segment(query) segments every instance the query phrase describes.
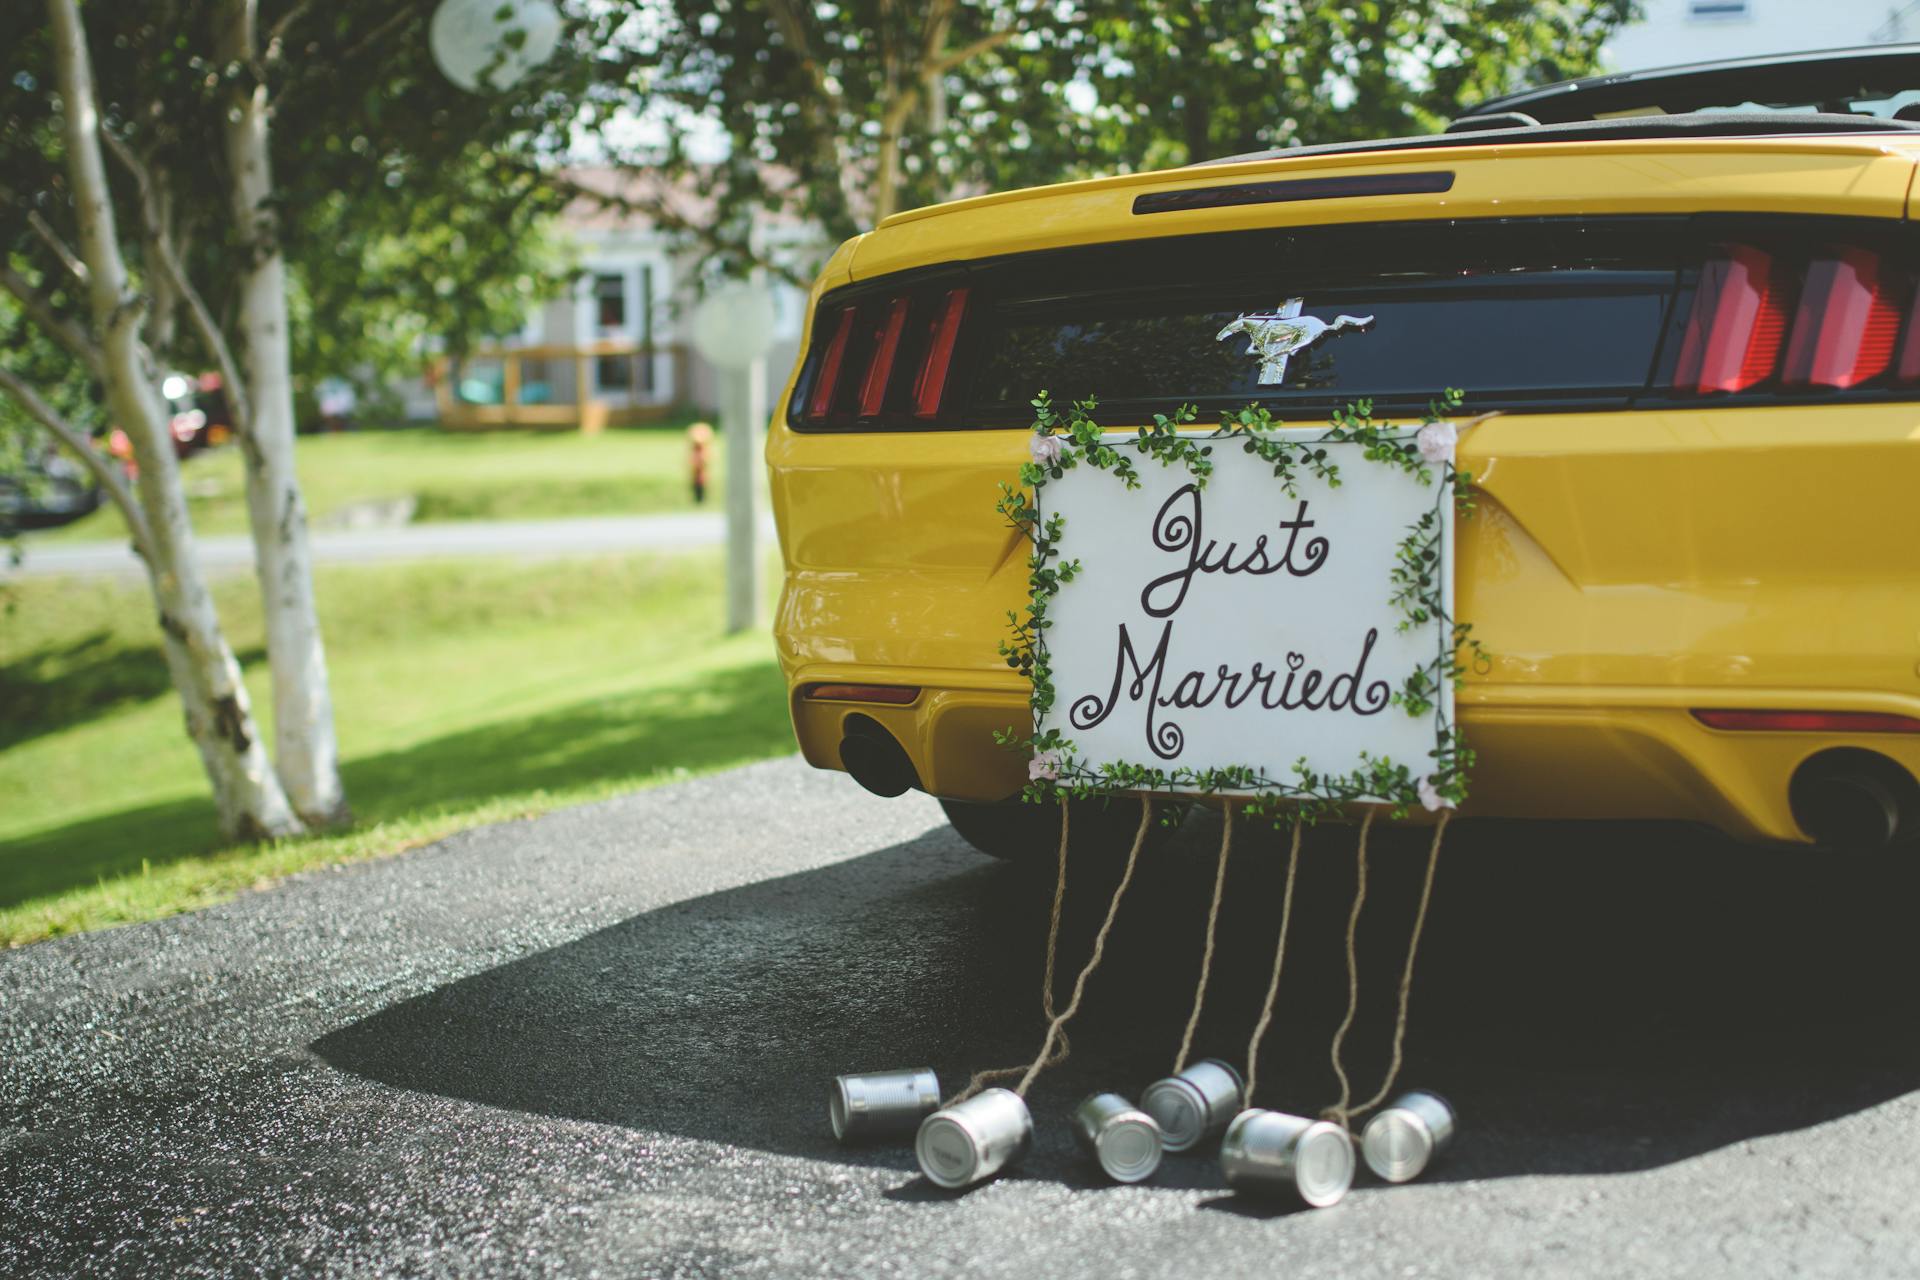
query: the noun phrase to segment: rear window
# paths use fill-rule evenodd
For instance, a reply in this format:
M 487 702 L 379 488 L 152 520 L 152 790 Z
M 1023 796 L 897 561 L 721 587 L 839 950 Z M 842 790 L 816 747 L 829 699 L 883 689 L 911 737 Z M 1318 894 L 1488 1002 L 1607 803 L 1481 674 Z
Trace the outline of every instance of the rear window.
M 1624 393 L 1643 384 L 1658 344 L 1673 273 L 1546 271 L 1486 281 L 1475 286 L 1319 293 L 1305 298 L 1296 318 L 1326 327 L 1312 344 L 1285 358 L 1280 382 L 1262 382 L 1274 369 L 1255 352 L 1253 330 L 1268 316 L 1278 320 L 1287 300 L 1249 293 L 1206 306 L 1080 302 L 1067 306 L 1008 310 L 987 339 L 973 387 L 980 408 L 1023 404 L 1040 387 L 1071 396 L 1098 394 L 1108 400 L 1246 404 L 1250 399 L 1364 395 L 1387 399 L 1426 395 L 1453 385 L 1550 394 Z

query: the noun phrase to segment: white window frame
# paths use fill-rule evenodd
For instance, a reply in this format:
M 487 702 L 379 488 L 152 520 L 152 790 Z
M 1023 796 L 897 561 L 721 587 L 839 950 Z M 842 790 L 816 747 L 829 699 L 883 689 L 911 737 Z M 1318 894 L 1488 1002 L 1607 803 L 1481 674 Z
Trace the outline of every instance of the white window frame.
M 548 303 L 543 301 L 531 307 L 524 323 L 519 330 L 509 336 L 505 345 L 512 347 L 538 346 L 544 344 L 546 328 L 546 310 Z
M 657 251 L 644 251 L 612 257 L 590 258 L 582 262 L 576 296 L 576 331 L 583 345 L 615 337 L 639 343 L 649 330 L 645 321 L 650 318 L 653 343 L 651 390 L 637 388 L 601 388 L 598 360 L 587 361 L 589 387 L 583 388 L 583 399 L 598 399 L 619 407 L 670 403 L 675 399 L 674 372 L 664 301 L 671 294 L 672 282 L 667 256 Z M 597 322 L 596 280 L 602 276 L 618 276 L 623 280 L 627 305 L 624 324 L 616 329 L 602 329 Z M 650 302 L 651 317 L 643 317 L 643 297 Z M 648 289 L 642 292 L 643 273 L 651 276 Z

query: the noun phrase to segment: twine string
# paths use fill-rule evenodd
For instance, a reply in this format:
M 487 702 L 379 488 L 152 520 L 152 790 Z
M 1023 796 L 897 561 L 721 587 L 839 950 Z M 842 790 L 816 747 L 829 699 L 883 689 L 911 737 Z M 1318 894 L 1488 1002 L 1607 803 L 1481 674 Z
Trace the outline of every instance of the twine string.
M 1233 813 L 1230 801 L 1225 804 L 1223 830 L 1213 895 L 1206 927 L 1205 942 L 1193 1006 L 1174 1064 L 1173 1073 L 1178 1074 L 1187 1064 L 1196 1030 L 1201 1017 L 1204 999 L 1215 949 L 1217 919 L 1220 910 L 1233 833 Z
M 1343 1043 L 1356 1017 L 1359 997 L 1356 943 L 1357 927 L 1367 892 L 1367 853 L 1369 833 L 1377 810 L 1369 808 L 1361 825 L 1356 858 L 1356 886 L 1345 937 L 1349 1003 L 1345 1015 L 1333 1038 L 1330 1053 L 1331 1063 L 1340 1087 L 1339 1100 L 1322 1111 L 1323 1116 L 1350 1130 L 1350 1113 L 1351 1086 L 1343 1064 Z
M 1377 1107 L 1389 1094 L 1402 1068 L 1412 986 L 1419 946 L 1429 913 L 1439 856 L 1452 811 L 1443 810 L 1436 824 L 1399 986 L 1390 1062 L 1380 1088 L 1367 1100 L 1353 1105 L 1351 1082 L 1343 1062 L 1344 1043 L 1358 1013 L 1357 929 L 1368 891 L 1368 840 L 1377 810 L 1369 808 L 1362 822 L 1357 843 L 1355 888 L 1345 936 L 1349 1004 L 1331 1043 L 1330 1061 L 1340 1086 L 1339 1099 L 1320 1113 L 1351 1133 L 1352 1119 Z M 1105 917 L 1095 937 L 1091 955 L 1077 976 L 1066 1009 L 1055 1011 L 1054 981 L 1066 881 L 1069 834 L 1068 807 L 1062 798 L 1062 828 L 1043 979 L 1042 1008 L 1049 1024 L 1039 1055 L 1028 1065 L 979 1071 L 945 1106 L 972 1097 L 992 1082 L 1019 1077 L 1013 1091 L 1024 1096 L 1042 1070 L 1065 1061 L 1071 1051 L 1064 1027 L 1079 1010 L 1086 984 L 1102 960 L 1107 941 L 1152 822 L 1152 797 L 1143 795 L 1141 821 Z M 1246 1097 L 1250 1105 L 1256 1095 L 1258 1050 L 1272 1019 L 1285 958 L 1302 840 L 1303 821 L 1294 819 L 1274 964 L 1262 1008 L 1247 1049 Z M 1232 840 L 1232 814 L 1228 806 L 1195 1001 L 1174 1067 L 1176 1073 L 1186 1065 L 1201 1012 L 1215 949 L 1217 923 Z
M 1138 857 L 1153 820 L 1152 795 L 1143 795 L 1141 820 L 1120 881 L 1114 891 L 1107 914 L 1096 935 L 1091 956 L 1077 977 L 1068 1005 L 1052 1019 L 1040 1052 L 1013 1090 L 1023 1097 L 1043 1069 L 1067 1058 L 1063 1027 L 1078 1011 L 1087 981 L 1098 966 L 1103 956 L 1106 942 L 1125 892 L 1131 881 Z M 1055 1057 L 1055 1048 L 1057 1040 L 1061 1044 Z
M 1289 930 L 1302 836 L 1303 820 L 1296 815 L 1292 825 L 1291 845 L 1277 941 L 1271 977 L 1260 1014 L 1248 1045 L 1245 1096 L 1248 1106 L 1253 1105 L 1257 1076 L 1257 1052 L 1271 1022 L 1282 970 Z
M 1362 1114 L 1373 1109 L 1386 1099 L 1402 1066 L 1404 1038 L 1408 1023 L 1409 1000 L 1417 953 L 1428 912 L 1442 840 L 1451 815 L 1451 809 L 1442 809 L 1431 843 L 1426 871 L 1398 993 L 1398 1009 L 1393 1039 L 1390 1065 L 1379 1090 L 1370 1098 L 1352 1109 L 1349 1116 Z
M 1055 1016 L 1054 984 L 1057 950 L 1067 876 L 1067 862 L 1069 843 L 1070 805 L 1067 797 L 1063 794 L 1060 798 L 1061 814 L 1061 832 L 1057 856 L 1058 869 L 1046 948 L 1042 994 L 1042 1014 L 1051 1023 Z M 948 1107 L 970 1098 L 995 1081 L 1018 1078 L 1027 1070 L 1024 1065 L 977 1071 L 962 1089 L 942 1104 Z M 1057 1060 L 1063 1060 L 1069 1050 L 1064 1031 L 1060 1037 Z
M 1064 794 L 1061 798 L 1061 832 L 1057 855 L 1058 873 L 1051 908 L 1049 931 L 1043 976 L 1042 1003 L 1043 1016 L 1051 1020 L 1055 1013 L 1054 987 L 1058 937 L 1062 916 L 1069 842 L 1070 804 Z

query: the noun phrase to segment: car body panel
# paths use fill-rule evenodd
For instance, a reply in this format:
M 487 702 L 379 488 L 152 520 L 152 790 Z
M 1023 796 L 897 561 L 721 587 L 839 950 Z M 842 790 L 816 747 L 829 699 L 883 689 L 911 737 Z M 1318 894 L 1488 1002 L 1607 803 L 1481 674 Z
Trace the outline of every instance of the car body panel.
M 1458 527 L 1457 604 L 1490 658 L 1459 690 L 1459 723 L 1478 758 L 1467 812 L 1519 817 L 1635 817 L 1701 820 L 1746 839 L 1805 840 L 1788 809 L 1786 783 L 1797 764 L 1827 747 L 1868 745 L 1920 775 L 1920 736 L 1718 731 L 1700 724 L 1692 708 L 1732 707 L 1920 713 L 1920 401 L 1515 414 L 1484 421 L 1461 441 L 1459 463 L 1477 477 L 1480 510 Z M 1026 779 L 1022 757 L 993 743 L 993 730 L 1027 726 L 1026 684 L 996 653 L 1012 612 L 1026 604 L 1026 540 L 993 511 L 998 488 L 1027 456 L 1025 430 L 794 432 L 782 401 L 767 449 L 787 575 L 775 627 L 802 750 L 813 764 L 835 768 L 846 716 L 865 714 L 899 738 L 929 792 L 958 799 L 1000 799 Z M 1328 156 L 1309 171 L 1455 167 L 1458 180 L 1448 194 L 1237 207 L 1137 217 L 1129 211 L 1137 193 L 1305 173 L 1285 161 L 1100 180 L 901 214 L 834 257 L 835 281 L 997 254 L 1137 236 L 1356 220 L 1719 210 L 1906 216 L 1915 144 L 1830 138 L 1446 149 L 1387 161 Z M 802 690 L 816 680 L 912 685 L 925 691 L 913 705 L 892 707 L 813 701 Z

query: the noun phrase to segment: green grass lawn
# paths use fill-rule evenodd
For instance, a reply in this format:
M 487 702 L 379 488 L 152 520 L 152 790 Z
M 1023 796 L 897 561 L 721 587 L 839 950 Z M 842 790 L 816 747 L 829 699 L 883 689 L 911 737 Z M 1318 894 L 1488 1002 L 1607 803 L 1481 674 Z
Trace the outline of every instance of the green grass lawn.
M 0 938 L 9 943 L 191 909 L 288 871 L 399 850 L 462 828 L 790 751 L 793 742 L 769 635 L 722 636 L 722 568 L 717 553 L 544 562 L 466 561 L 324 570 L 316 580 L 329 651 L 347 788 L 359 822 L 348 833 L 222 850 L 204 780 L 169 686 L 144 585 L 107 579 L 25 579 L 7 586 L 12 609 L 0 622 Z M 269 708 L 257 599 L 251 577 L 233 576 L 215 586 L 230 638 L 246 663 L 257 713 Z
M 659 427 L 612 429 L 593 437 L 573 432 L 490 431 L 452 433 L 428 426 L 301 437 L 296 451 L 297 465 L 310 516 L 317 528 L 353 504 L 413 495 L 417 503 L 415 522 L 640 514 L 694 509 L 687 477 L 688 450 L 683 423 Z M 200 535 L 244 534 L 248 528 L 239 448 L 229 446 L 195 455 L 182 468 L 195 529 Z M 91 540 L 124 538 L 121 520 L 105 506 L 87 518 L 38 537 Z M 716 465 L 710 502 L 719 492 L 720 474 Z

